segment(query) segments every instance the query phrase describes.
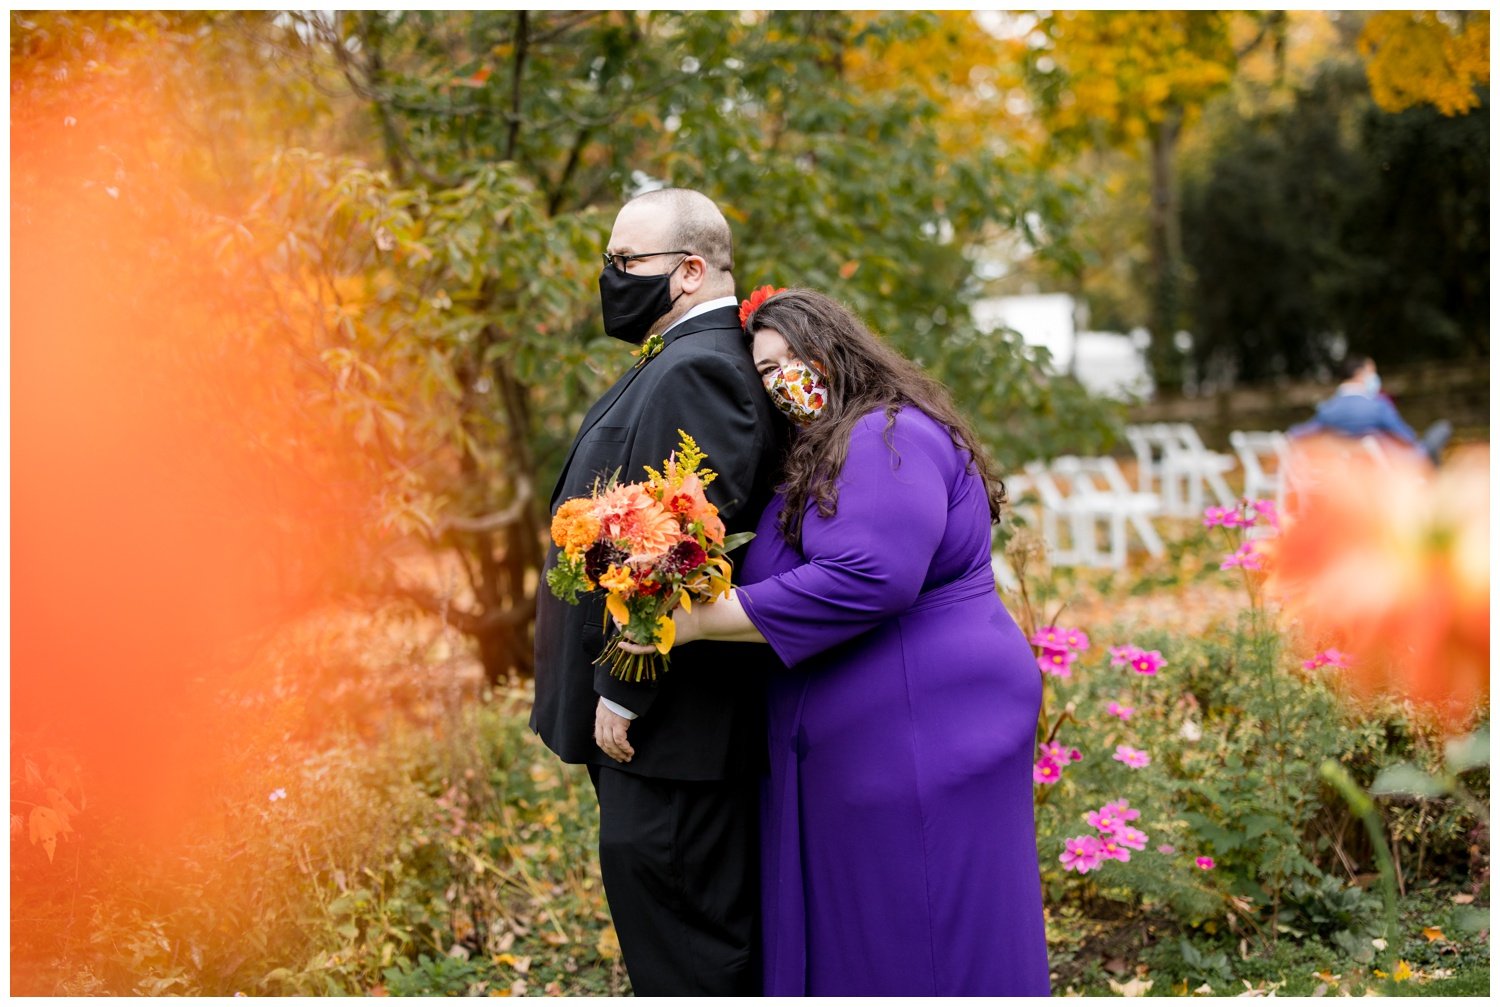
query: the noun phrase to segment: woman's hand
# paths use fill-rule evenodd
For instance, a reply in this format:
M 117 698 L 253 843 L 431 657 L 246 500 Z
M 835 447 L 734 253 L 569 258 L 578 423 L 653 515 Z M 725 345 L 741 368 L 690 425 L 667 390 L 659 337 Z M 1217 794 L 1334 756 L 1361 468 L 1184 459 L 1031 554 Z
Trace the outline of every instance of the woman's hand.
M 673 647 L 699 639 L 697 612 L 689 612 L 679 608 L 674 611 L 672 618 L 676 626 L 676 631 Z M 652 644 L 640 644 L 622 636 L 618 643 L 619 648 L 628 653 L 644 655 L 656 652 L 656 646 Z M 614 620 L 617 629 L 623 628 L 617 619 Z

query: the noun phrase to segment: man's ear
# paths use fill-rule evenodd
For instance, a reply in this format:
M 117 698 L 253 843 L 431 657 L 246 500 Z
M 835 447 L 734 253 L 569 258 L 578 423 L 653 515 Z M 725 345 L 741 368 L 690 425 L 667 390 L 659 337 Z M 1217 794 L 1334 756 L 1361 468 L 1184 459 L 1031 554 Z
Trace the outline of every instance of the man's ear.
M 707 269 L 705 261 L 700 256 L 689 256 L 683 262 L 679 270 L 683 294 L 690 296 L 696 294 L 703 286 L 707 278 Z

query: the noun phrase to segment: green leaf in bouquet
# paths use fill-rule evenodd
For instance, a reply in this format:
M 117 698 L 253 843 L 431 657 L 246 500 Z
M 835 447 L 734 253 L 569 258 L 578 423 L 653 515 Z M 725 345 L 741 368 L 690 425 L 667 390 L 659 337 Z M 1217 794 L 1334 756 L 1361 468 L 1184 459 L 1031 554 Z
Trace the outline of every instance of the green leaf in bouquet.
M 568 559 L 561 555 L 557 564 L 547 571 L 546 578 L 547 583 L 554 596 L 571 605 L 577 605 L 579 594 L 590 589 L 582 562 Z
M 733 534 L 726 535 L 723 544 L 723 552 L 728 553 L 734 551 L 752 540 L 756 534 L 755 532 L 741 532 Z

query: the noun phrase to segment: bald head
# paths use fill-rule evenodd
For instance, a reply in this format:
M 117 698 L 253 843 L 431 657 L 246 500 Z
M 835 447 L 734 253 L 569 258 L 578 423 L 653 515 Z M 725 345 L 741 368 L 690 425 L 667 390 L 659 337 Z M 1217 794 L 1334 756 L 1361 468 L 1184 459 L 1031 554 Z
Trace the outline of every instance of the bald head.
M 710 273 L 731 274 L 733 266 L 732 236 L 727 221 L 714 202 L 702 193 L 690 189 L 667 188 L 647 192 L 630 201 L 622 211 L 645 211 L 661 223 L 663 238 L 669 243 L 663 247 L 686 249 L 703 258 L 710 268 Z

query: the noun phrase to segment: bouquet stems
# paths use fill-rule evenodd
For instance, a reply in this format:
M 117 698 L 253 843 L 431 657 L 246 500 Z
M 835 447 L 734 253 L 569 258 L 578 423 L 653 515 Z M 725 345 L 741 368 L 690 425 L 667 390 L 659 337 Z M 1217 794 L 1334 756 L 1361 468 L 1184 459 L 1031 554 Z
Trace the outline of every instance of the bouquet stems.
M 626 638 L 622 632 L 611 639 L 594 663 L 599 664 L 609 663 L 612 677 L 631 682 L 655 681 L 660 673 L 669 669 L 670 655 L 657 652 L 642 654 L 633 653 L 620 648 L 620 642 Z

